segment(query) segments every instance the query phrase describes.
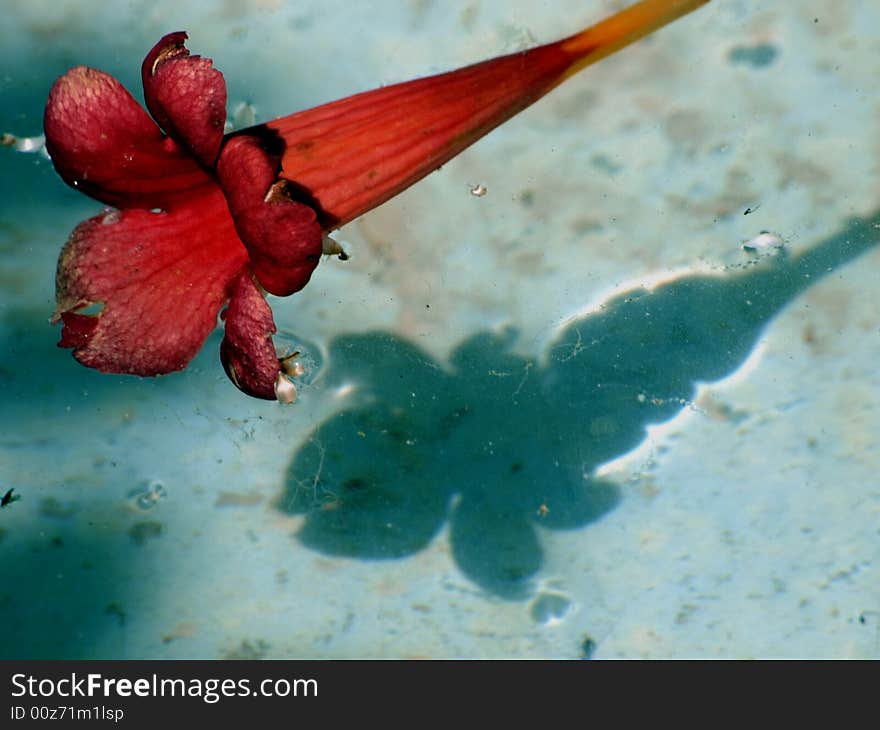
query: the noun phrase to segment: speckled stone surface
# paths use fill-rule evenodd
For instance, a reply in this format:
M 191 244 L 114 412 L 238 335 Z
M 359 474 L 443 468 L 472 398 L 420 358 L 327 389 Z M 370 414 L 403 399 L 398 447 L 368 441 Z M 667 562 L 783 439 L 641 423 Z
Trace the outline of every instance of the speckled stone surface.
M 70 229 L 101 206 L 66 188 L 41 156 L 0 149 L 0 423 L 0 486 L 22 496 L 0 512 L 0 656 L 37 658 L 402 657 L 880 657 L 880 315 L 876 303 L 880 234 L 880 110 L 874 90 L 880 69 L 880 7 L 865 0 L 766 3 L 715 0 L 702 10 L 576 77 L 412 189 L 338 232 L 353 259 L 323 261 L 305 291 L 272 304 L 283 344 L 305 348 L 309 382 L 292 408 L 247 399 L 228 384 L 217 361 L 218 331 L 185 373 L 150 380 L 101 375 L 76 365 L 50 325 L 56 256 Z M 79 62 L 112 72 L 138 95 L 141 57 L 163 33 L 186 28 L 193 51 L 213 58 L 226 77 L 231 105 L 250 103 L 261 121 L 367 88 L 451 68 L 566 35 L 623 5 L 615 2 L 363 2 L 138 2 L 7 2 L 0 34 L 0 132 L 39 135 L 45 94 L 55 77 Z M 781 245 L 743 250 L 764 229 Z

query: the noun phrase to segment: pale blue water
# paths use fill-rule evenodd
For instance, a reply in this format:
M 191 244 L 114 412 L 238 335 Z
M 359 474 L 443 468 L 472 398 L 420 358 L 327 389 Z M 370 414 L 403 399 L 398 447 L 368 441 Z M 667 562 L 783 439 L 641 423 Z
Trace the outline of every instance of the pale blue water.
M 413 189 L 338 232 L 353 260 L 322 262 L 307 289 L 287 300 L 272 299 L 281 345 L 302 349 L 307 370 L 299 401 L 290 408 L 245 398 L 228 383 L 218 361 L 219 329 L 185 372 L 154 380 L 102 375 L 77 365 L 51 325 L 56 256 L 71 229 L 101 207 L 63 184 L 42 155 L 0 149 L 0 381 L 0 490 L 21 496 L 0 513 L 0 657 L 390 657 L 879 656 L 880 652 L 880 427 L 880 317 L 875 302 L 880 237 L 876 41 L 880 10 L 868 0 L 813 4 L 714 0 L 708 7 L 572 80 Z M 191 50 L 211 57 L 226 77 L 231 108 L 249 102 L 260 121 L 374 86 L 435 72 L 566 35 L 610 11 L 604 2 L 483 2 L 297 3 L 130 3 L 115 11 L 98 2 L 9 3 L 0 35 L 0 132 L 39 135 L 46 94 L 54 79 L 73 64 L 86 63 L 114 74 L 140 98 L 139 67 L 145 52 L 166 32 L 187 28 Z

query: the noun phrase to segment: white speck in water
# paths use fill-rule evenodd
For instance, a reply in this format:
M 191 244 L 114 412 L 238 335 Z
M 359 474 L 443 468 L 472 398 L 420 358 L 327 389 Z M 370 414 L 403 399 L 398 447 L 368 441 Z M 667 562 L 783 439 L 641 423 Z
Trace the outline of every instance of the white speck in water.
M 777 234 L 767 231 L 761 231 L 758 235 L 742 243 L 742 249 L 748 253 L 766 255 L 775 255 L 784 252 L 785 242 L 783 238 Z
M 256 108 L 251 104 L 245 102 L 241 102 L 234 107 L 233 116 L 233 128 L 240 129 L 252 126 L 256 123 Z
M 45 137 L 40 135 L 29 137 L 18 137 L 9 133 L 3 133 L 0 137 L 0 146 L 8 146 L 13 147 L 16 151 L 25 153 L 42 152 L 45 154 Z
M 487 187 L 481 184 L 478 184 L 471 186 L 470 191 L 471 195 L 478 197 L 482 197 L 486 195 L 488 191 Z
M 16 150 L 20 152 L 36 152 L 44 149 L 45 139 L 41 134 L 40 136 L 20 138 L 15 146 Z
M 334 397 L 338 399 L 343 399 L 348 397 L 354 393 L 357 386 L 351 382 L 347 382 L 340 385 L 333 393 Z

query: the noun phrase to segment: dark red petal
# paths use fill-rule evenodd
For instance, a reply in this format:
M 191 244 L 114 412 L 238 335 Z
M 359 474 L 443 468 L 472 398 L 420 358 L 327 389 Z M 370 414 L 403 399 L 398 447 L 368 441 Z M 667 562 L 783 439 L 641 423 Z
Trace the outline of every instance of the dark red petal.
M 277 181 L 278 159 L 265 149 L 265 143 L 255 136 L 232 136 L 226 142 L 217 165 L 218 180 L 225 193 L 239 236 L 248 250 L 252 268 L 262 287 L 272 294 L 286 296 L 305 286 L 318 262 L 322 251 L 322 231 L 315 212 L 311 207 L 292 200 L 285 181 Z
M 269 400 L 276 399 L 276 383 L 281 373 L 281 365 L 271 338 L 276 331 L 271 309 L 262 294 L 252 280 L 247 270 L 241 272 L 234 283 L 228 308 L 221 315 L 225 321 L 225 335 L 220 348 L 221 361 L 230 380 L 241 390 L 248 395 Z
M 61 339 L 58 343 L 60 347 L 79 349 L 87 347 L 96 327 L 98 323 L 98 318 L 94 316 L 84 315 L 73 312 L 62 312 L 60 315 L 64 325 Z
M 59 174 L 68 184 L 101 201 L 117 207 L 170 208 L 191 194 L 201 194 L 201 188 L 212 184 L 211 179 L 190 156 L 162 134 L 152 119 L 116 79 L 98 70 L 81 66 L 72 69 L 56 81 L 50 92 L 44 116 L 46 147 Z
M 182 369 L 193 358 L 216 325 L 217 313 L 228 296 L 228 285 L 246 264 L 247 254 L 237 237 L 221 191 L 216 187 L 197 202 L 171 212 L 153 213 L 143 210 L 110 211 L 84 222 L 75 229 L 60 256 L 56 278 L 56 318 L 65 323 L 59 346 L 72 348 L 78 362 L 105 372 L 155 375 Z M 95 314 L 80 311 L 86 308 L 101 309 Z
M 213 167 L 221 146 L 226 116 L 226 86 L 222 73 L 213 67 L 211 59 L 191 55 L 184 45 L 187 35 L 184 31 L 165 35 L 147 55 L 142 65 L 142 76 L 146 105 L 155 119 L 168 135 L 188 147 L 207 169 Z
M 506 120 L 523 110 L 578 70 L 618 50 L 701 5 L 709 0 L 644 0 L 569 38 L 442 74 L 372 90 L 269 122 L 263 126 L 279 134 L 285 140 L 281 177 L 290 181 L 315 207 L 325 229 L 337 227 L 375 207 L 433 171 Z

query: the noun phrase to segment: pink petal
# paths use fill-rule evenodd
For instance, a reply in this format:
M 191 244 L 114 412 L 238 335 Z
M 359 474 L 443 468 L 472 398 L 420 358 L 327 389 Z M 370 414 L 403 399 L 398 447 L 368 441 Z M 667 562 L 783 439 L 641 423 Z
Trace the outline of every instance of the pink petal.
M 248 395 L 269 400 L 276 399 L 275 386 L 281 372 L 281 365 L 271 338 L 276 331 L 271 309 L 246 270 L 238 275 L 233 285 L 229 307 L 221 314 L 226 324 L 225 336 L 220 349 L 221 360 L 226 372 L 233 384 Z
M 81 223 L 72 234 L 60 256 L 56 278 L 56 318 L 64 321 L 60 347 L 71 347 L 78 362 L 105 372 L 156 375 L 182 369 L 195 355 L 216 325 L 217 312 L 228 297 L 228 286 L 247 263 L 247 254 L 237 237 L 221 191 L 215 187 L 200 198 L 166 213 L 154 213 L 144 210 L 110 211 Z M 101 312 L 85 314 L 79 310 L 95 305 Z
M 226 87 L 222 73 L 213 68 L 211 59 L 191 55 L 184 45 L 187 35 L 184 31 L 165 35 L 147 55 L 142 65 L 142 76 L 146 104 L 155 119 L 168 135 L 188 147 L 206 168 L 212 168 L 217 158 L 223 138 L 226 115 Z
M 103 202 L 114 206 L 169 209 L 189 196 L 202 194 L 204 188 L 213 184 L 211 179 L 189 155 L 172 140 L 164 136 L 151 118 L 116 79 L 98 70 L 80 66 L 70 70 L 56 81 L 51 89 L 44 116 L 46 147 L 59 174 L 68 184 Z
M 225 193 L 239 235 L 250 255 L 251 266 L 262 287 L 272 294 L 286 296 L 305 286 L 319 261 L 322 250 L 322 231 L 313 208 L 292 199 L 287 181 L 277 181 L 278 158 L 266 150 L 266 142 L 254 136 L 240 135 L 227 139 L 217 165 L 218 180 Z

